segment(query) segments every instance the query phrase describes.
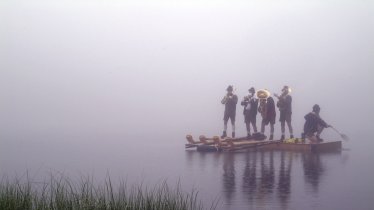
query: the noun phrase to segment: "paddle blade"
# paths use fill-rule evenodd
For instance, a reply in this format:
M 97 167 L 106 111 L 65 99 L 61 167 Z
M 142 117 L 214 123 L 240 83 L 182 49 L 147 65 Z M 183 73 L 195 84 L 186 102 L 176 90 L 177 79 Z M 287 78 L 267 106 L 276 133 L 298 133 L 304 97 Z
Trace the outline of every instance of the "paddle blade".
M 348 141 L 350 140 L 348 136 L 344 134 L 342 134 L 340 135 L 343 140 Z

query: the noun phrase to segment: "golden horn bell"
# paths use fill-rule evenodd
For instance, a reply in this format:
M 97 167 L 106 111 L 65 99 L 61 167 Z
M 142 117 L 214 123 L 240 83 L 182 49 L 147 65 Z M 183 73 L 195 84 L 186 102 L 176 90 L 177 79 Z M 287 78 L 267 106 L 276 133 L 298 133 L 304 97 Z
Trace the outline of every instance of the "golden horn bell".
M 262 90 L 258 90 L 256 94 L 257 96 L 257 98 L 262 99 L 266 99 L 271 95 L 270 92 L 264 89 L 260 89 Z

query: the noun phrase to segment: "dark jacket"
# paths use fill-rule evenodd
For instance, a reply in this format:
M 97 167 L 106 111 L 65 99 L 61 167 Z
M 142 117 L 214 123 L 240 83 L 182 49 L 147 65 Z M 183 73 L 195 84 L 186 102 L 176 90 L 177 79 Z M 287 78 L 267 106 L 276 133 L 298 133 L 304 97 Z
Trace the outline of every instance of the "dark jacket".
M 328 126 L 326 122 L 322 119 L 320 118 L 319 114 L 318 114 L 314 112 L 310 112 L 312 113 L 309 113 L 304 117 L 306 121 L 305 120 L 304 129 L 304 133 L 307 134 L 312 134 L 318 131 L 318 126 L 321 126 L 327 128 Z
M 252 116 L 253 116 L 253 117 L 257 115 L 258 109 L 258 99 L 254 98 L 249 99 L 251 100 L 246 100 L 241 102 L 241 105 L 244 106 L 243 114 L 245 115 Z M 246 108 L 248 104 L 250 104 L 250 108 L 248 111 Z
M 233 94 L 231 98 L 227 97 L 225 101 L 223 100 L 225 102 L 221 102 L 225 104 L 225 113 L 236 113 L 236 107 L 238 100 L 238 99 L 237 95 Z
M 267 105 L 266 111 L 267 111 L 266 115 L 267 119 L 271 121 L 275 121 L 276 116 L 275 103 L 272 97 L 269 97 L 267 100 L 266 107 Z
M 287 96 L 283 96 L 279 97 L 279 99 L 277 103 L 277 107 L 278 107 L 280 112 L 288 113 L 292 113 L 292 97 L 289 95 L 285 95 Z

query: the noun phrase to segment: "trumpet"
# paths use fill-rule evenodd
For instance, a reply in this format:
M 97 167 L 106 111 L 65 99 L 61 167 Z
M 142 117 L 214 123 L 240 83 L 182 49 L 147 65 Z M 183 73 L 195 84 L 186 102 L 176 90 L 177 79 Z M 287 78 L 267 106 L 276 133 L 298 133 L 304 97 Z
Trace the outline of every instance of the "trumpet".
M 229 94 L 230 93 L 226 94 L 222 100 L 221 101 L 222 104 L 224 104 L 228 101 L 227 100 L 232 98 L 234 94 L 233 93 Z
M 244 96 L 243 101 L 247 101 L 251 100 L 252 96 L 250 95 L 246 95 L 248 96 Z

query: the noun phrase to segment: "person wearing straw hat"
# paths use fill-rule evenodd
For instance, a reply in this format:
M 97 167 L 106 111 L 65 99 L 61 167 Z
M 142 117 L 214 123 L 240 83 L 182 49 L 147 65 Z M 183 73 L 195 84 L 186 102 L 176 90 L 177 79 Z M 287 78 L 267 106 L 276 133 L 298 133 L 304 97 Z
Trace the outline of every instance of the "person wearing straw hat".
M 265 132 L 265 128 L 269 123 L 270 125 L 270 135 L 269 140 L 273 140 L 274 136 L 274 127 L 276 115 L 275 104 L 274 100 L 271 96 L 270 92 L 265 89 L 266 90 L 261 90 L 257 92 L 257 97 L 260 98 L 260 102 L 259 111 L 260 112 L 263 119 L 262 118 L 261 129 L 261 133 L 264 134 Z
M 254 97 L 255 93 L 256 92 L 254 87 L 252 87 L 247 91 L 249 91 L 249 95 L 244 97 L 243 101 L 241 103 L 242 106 L 244 106 L 243 114 L 244 114 L 245 121 L 247 133 L 247 138 L 250 139 L 252 139 L 250 126 L 252 125 L 254 132 L 255 133 L 257 133 L 256 119 L 257 115 L 258 103 L 258 99 Z
M 313 139 L 314 135 L 316 137 L 317 141 L 321 142 L 324 140 L 320 138 L 320 134 L 321 134 L 324 128 L 332 127 L 324 121 L 320 116 L 320 106 L 317 104 L 316 103 L 313 107 L 312 112 L 309 113 L 304 117 L 306 121 L 305 120 L 304 129 L 304 133 L 302 134 L 302 138 L 305 139 L 305 137 L 310 138 L 308 139 Z
M 281 140 L 284 140 L 285 138 L 285 126 L 286 122 L 289 129 L 290 137 L 290 138 L 294 138 L 293 134 L 293 130 L 291 122 L 292 110 L 292 97 L 288 94 L 290 94 L 291 90 L 288 86 L 284 86 L 282 90 L 282 93 L 279 97 L 277 94 L 273 94 L 278 98 L 277 107 L 278 107 L 280 112 L 280 116 L 279 120 L 281 123 L 281 131 L 282 133 Z
M 233 92 L 233 87 L 234 86 L 230 85 L 226 88 L 227 93 L 221 101 L 221 103 L 225 105 L 224 118 L 223 117 L 224 123 L 224 130 L 222 135 L 221 138 L 223 138 L 227 137 L 227 124 L 229 119 L 231 120 L 232 128 L 232 136 L 234 139 L 235 135 L 235 124 L 236 110 L 236 106 L 238 101 L 238 97 Z

